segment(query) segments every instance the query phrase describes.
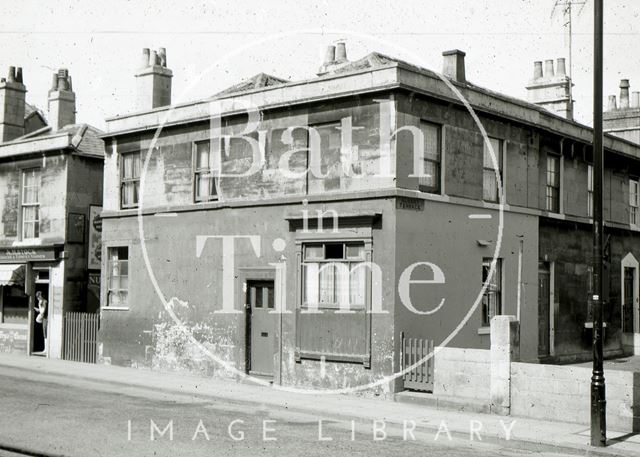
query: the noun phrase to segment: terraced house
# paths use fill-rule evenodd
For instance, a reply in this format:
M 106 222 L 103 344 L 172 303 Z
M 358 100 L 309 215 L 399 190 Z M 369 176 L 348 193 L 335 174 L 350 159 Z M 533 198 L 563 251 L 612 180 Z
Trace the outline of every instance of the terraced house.
M 54 74 L 48 97 L 48 116 L 25 102 L 26 90 L 21 68 L 10 67 L 8 77 L 0 80 L 0 248 L 0 351 L 27 354 L 37 353 L 54 358 L 64 357 L 64 342 L 73 336 L 63 330 L 66 313 L 96 311 L 99 306 L 99 295 L 88 286 L 92 275 L 98 281 L 99 262 L 92 266 L 89 260 L 88 223 L 91 205 L 101 207 L 104 146 L 96 128 L 75 122 L 75 95 L 68 70 L 62 69 Z M 34 311 L 36 292 L 41 292 L 48 305 L 44 320 L 40 321 Z
M 136 75 L 139 96 L 137 110 L 107 119 L 103 224 L 103 265 L 100 343 L 102 359 L 108 363 L 174 369 L 225 376 L 251 373 L 283 385 L 341 388 L 373 383 L 379 391 L 397 391 L 407 387 L 429 390 L 428 375 L 414 382 L 407 378 L 385 379 L 434 346 L 489 348 L 491 317 L 510 313 L 520 321 L 520 358 L 525 361 L 569 361 L 589 358 L 591 333 L 588 298 L 591 243 L 592 185 L 591 129 L 572 120 L 571 82 L 564 72 L 564 60 L 537 62 L 527 88 L 531 101 L 523 101 L 477 86 L 465 79 L 465 53 L 456 50 L 443 53 L 443 75 L 375 52 L 349 61 L 344 43 L 329 47 L 318 73 L 310 79 L 293 82 L 262 73 L 206 99 L 171 106 L 171 72 L 166 66 L 166 50 L 143 52 L 143 66 Z M 640 174 L 640 146 L 624 138 L 606 136 L 605 211 L 607 222 L 607 255 L 606 353 L 638 352 L 638 279 L 637 178 Z M 468 101 L 481 123 L 476 122 L 461 100 Z M 253 116 L 247 107 L 255 107 L 260 116 Z

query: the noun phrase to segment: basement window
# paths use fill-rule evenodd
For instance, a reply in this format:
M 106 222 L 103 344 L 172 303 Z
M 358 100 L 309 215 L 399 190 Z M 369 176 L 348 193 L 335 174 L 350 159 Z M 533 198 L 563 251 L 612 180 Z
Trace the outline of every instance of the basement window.
M 140 184 L 141 162 L 140 152 L 124 153 L 121 159 L 121 207 L 124 209 L 137 207 L 139 200 Z

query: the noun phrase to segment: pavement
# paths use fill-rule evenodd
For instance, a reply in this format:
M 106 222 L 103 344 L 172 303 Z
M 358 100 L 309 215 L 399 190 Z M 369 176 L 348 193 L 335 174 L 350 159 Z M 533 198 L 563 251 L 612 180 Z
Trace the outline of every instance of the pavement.
M 608 446 L 604 448 L 589 447 L 589 427 L 582 424 L 544 421 L 526 418 L 439 409 L 425 404 L 418 399 L 414 402 L 404 400 L 400 402 L 354 395 L 314 394 L 295 393 L 251 383 L 222 379 L 202 378 L 188 375 L 105 365 L 99 365 L 16 355 L 0 354 L 0 374 L 20 369 L 28 378 L 28 373 L 68 379 L 79 379 L 98 384 L 107 384 L 125 389 L 140 388 L 204 398 L 224 400 L 241 406 L 256 405 L 260 408 L 279 408 L 287 411 L 315 415 L 319 418 L 328 418 L 341 420 L 380 421 L 402 428 L 414 422 L 422 432 L 430 432 L 435 436 L 449 433 L 457 438 L 494 443 L 506 447 L 534 452 L 555 452 L 575 455 L 635 457 L 640 456 L 640 435 L 608 430 Z

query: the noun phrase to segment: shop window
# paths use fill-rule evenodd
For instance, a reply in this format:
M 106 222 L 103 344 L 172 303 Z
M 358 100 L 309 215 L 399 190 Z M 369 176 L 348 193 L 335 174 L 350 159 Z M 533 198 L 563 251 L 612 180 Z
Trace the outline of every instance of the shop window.
M 419 189 L 424 192 L 433 193 L 441 193 L 440 179 L 441 165 L 441 127 L 440 125 L 424 121 L 420 121 L 420 128 L 423 134 L 424 143 L 423 152 L 423 168 L 419 181 Z
M 34 239 L 39 237 L 40 233 L 39 217 L 40 215 L 40 204 L 39 199 L 41 180 L 41 170 L 37 168 L 24 170 L 22 174 L 22 239 Z
M 133 152 L 122 154 L 121 165 L 121 208 L 134 208 L 138 207 L 140 186 L 141 162 L 141 157 L 140 152 Z
M 365 307 L 365 281 L 366 269 L 361 265 L 364 261 L 364 244 L 337 243 L 307 244 L 304 249 L 303 275 L 304 279 L 304 307 L 340 308 L 349 309 L 361 308 Z
M 193 170 L 194 194 L 194 201 L 201 202 L 213 200 L 217 198 L 218 193 L 217 189 L 218 185 L 218 181 L 215 175 L 212 159 L 213 160 L 211 152 L 210 141 L 196 142 L 194 146 Z
M 128 247 L 112 247 L 108 249 L 108 289 L 107 306 L 114 307 L 128 307 L 128 288 L 129 284 L 128 265 Z
M 24 291 L 24 284 L 12 285 L 0 286 L 0 294 L 2 294 L 2 323 L 11 324 L 22 324 L 27 325 L 28 321 L 29 302 L 29 298 Z
M 369 313 L 371 299 L 369 291 L 373 272 L 370 247 L 367 248 L 365 242 L 311 242 L 302 244 L 300 254 L 300 285 L 301 301 L 297 309 L 296 330 L 296 360 L 307 359 L 361 363 L 366 367 L 370 365 L 370 324 Z M 376 283 L 379 287 L 381 275 L 376 274 Z
M 498 192 L 498 175 L 502 180 L 503 174 L 503 159 L 502 140 L 494 138 L 489 138 L 498 166 L 497 171 L 494 164 L 492 156 L 486 141 L 483 144 L 483 200 L 490 202 L 497 202 L 499 197 Z
M 482 286 L 487 285 L 482 298 L 482 327 L 489 327 L 491 319 L 495 316 L 502 314 L 502 259 L 496 259 L 495 270 L 490 276 L 491 266 L 493 259 L 489 258 L 484 258 L 482 265 Z

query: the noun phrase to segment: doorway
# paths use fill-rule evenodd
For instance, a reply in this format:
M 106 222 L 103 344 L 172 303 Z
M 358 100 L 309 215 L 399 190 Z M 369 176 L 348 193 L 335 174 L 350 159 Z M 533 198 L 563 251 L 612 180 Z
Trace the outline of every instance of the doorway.
M 551 355 L 552 349 L 551 340 L 552 336 L 551 327 L 551 296 L 552 292 L 551 285 L 551 269 L 549 262 L 539 262 L 539 279 L 538 302 L 538 357 L 547 357 Z
M 45 316 L 48 317 L 50 312 L 49 283 L 49 268 L 42 270 L 38 270 L 34 269 L 34 307 L 37 306 L 37 300 L 35 297 L 35 293 L 39 291 L 47 302 L 47 310 Z M 32 353 L 39 353 L 44 352 L 46 348 L 44 334 L 45 336 L 45 330 L 44 325 L 48 325 L 49 319 L 45 319 L 42 323 L 37 322 L 36 318 L 39 313 L 35 312 L 32 330 L 33 340 Z M 48 327 L 46 333 L 48 337 Z
M 245 298 L 247 314 L 247 372 L 256 375 L 273 377 L 274 371 L 275 339 L 276 327 L 276 315 L 273 311 L 275 307 L 274 280 L 247 280 Z

